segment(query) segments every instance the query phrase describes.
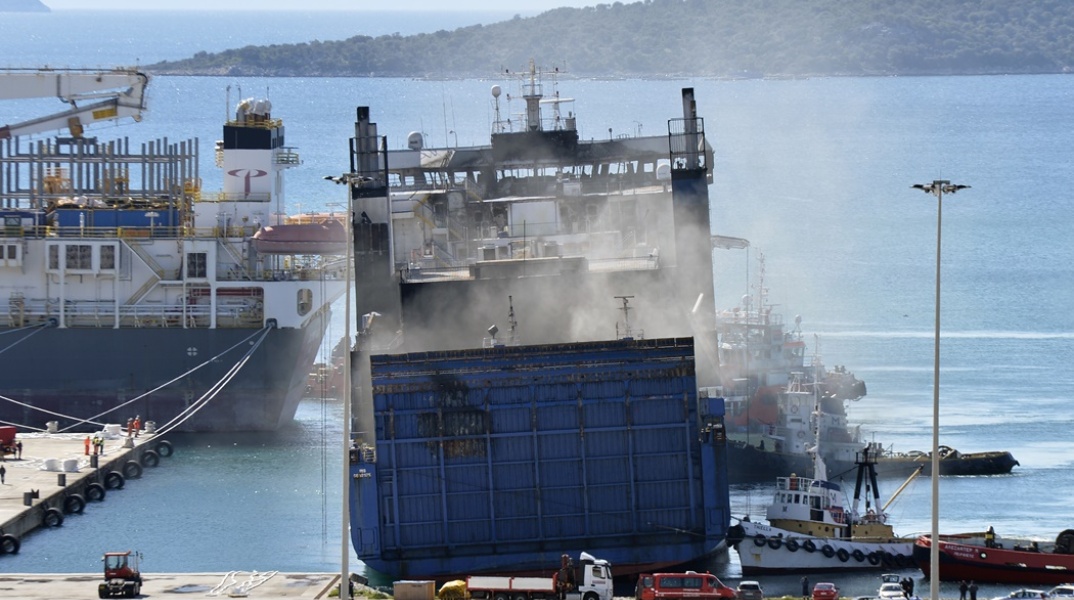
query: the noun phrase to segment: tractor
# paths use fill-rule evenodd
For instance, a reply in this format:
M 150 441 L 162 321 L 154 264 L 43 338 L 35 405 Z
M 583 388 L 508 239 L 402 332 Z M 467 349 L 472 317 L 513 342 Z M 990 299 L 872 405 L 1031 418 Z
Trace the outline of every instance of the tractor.
M 142 579 L 138 564 L 141 557 L 140 553 L 127 552 L 106 552 L 103 557 L 104 567 L 104 582 L 98 585 L 99 598 L 121 597 L 132 598 L 140 595 Z

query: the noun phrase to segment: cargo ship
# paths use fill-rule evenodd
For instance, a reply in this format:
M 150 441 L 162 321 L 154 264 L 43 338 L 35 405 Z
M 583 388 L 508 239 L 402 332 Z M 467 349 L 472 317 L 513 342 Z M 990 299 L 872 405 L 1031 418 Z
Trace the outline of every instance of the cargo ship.
M 369 570 L 396 578 L 441 580 L 475 574 L 549 574 L 563 554 L 591 553 L 613 564 L 617 577 L 703 561 L 721 550 L 730 519 L 722 401 L 717 385 L 708 189 L 713 161 L 691 88 L 682 90 L 683 118 L 668 119 L 668 135 L 583 141 L 574 113 L 562 110 L 571 100 L 544 91 L 546 74 L 532 66 L 521 81 L 525 120 L 502 119 L 501 87 L 492 86 L 495 117 L 489 146 L 426 149 L 421 134 L 412 134 L 405 149 L 388 150 L 367 107 L 358 107 L 349 171 L 335 179 L 347 187 L 352 206 L 359 328 L 352 358 L 354 415 L 349 497 L 352 545 Z
M 160 431 L 272 431 L 292 420 L 329 320 L 330 304 L 344 292 L 346 239 L 341 225 L 286 235 L 291 225 L 283 222 L 283 171 L 301 163 L 297 150 L 286 145 L 284 125 L 265 100 L 240 100 L 215 149 L 215 161 L 224 173 L 222 193 L 201 191 L 198 140 L 133 142 L 128 138 L 107 141 L 85 134 L 79 120 L 131 111 L 138 117 L 147 77 L 134 71 L 39 71 L 0 72 L 10 93 L 31 96 L 83 90 L 96 100 L 107 95 L 94 86 L 119 85 L 111 106 L 87 105 L 59 116 L 71 135 L 30 139 L 24 136 L 56 126 L 41 120 L 0 128 L 0 299 L 5 306 L 0 325 L 0 420 L 27 430 L 90 431 L 135 417 Z

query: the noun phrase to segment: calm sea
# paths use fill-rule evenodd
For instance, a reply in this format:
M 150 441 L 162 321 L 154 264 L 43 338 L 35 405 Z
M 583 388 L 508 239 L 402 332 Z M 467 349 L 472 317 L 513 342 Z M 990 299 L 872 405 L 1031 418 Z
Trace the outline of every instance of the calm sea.
M 1009 477 L 943 478 L 940 507 L 943 531 L 981 530 L 991 524 L 1001 533 L 1051 537 L 1070 526 L 1074 508 L 1074 454 L 1069 451 L 1074 362 L 1074 221 L 1071 216 L 1074 77 L 1063 76 L 716 81 L 564 80 L 558 91 L 571 99 L 583 138 L 663 133 L 668 119 L 681 117 L 680 87 L 693 86 L 708 138 L 716 149 L 716 181 L 710 189 L 716 233 L 750 239 L 750 250 L 717 250 L 717 303 L 727 309 L 759 283 L 758 257 L 765 256 L 765 288 L 787 323 L 801 314 L 803 329 L 829 365 L 842 364 L 867 382 L 870 394 L 847 409 L 869 438 L 901 450 L 930 448 L 937 202 L 910 185 L 945 178 L 972 188 L 944 197 L 942 249 L 941 442 L 964 451 L 1010 450 L 1021 463 Z M 201 436 L 177 439 L 177 455 L 149 475 L 58 529 L 29 537 L 18 556 L 0 559 L 0 570 L 15 572 L 96 572 L 102 550 L 141 548 L 149 571 L 333 571 L 340 564 L 338 404 L 316 400 L 303 403 L 295 426 L 271 435 Z M 210 154 L 224 118 L 239 97 L 268 96 L 305 162 L 288 179 L 289 211 L 322 210 L 344 200 L 341 190 L 322 177 L 344 171 L 356 106 L 367 105 L 391 147 L 401 147 L 410 131 L 424 132 L 431 145 L 484 143 L 494 114 L 489 88 L 500 80 L 463 80 L 158 77 L 150 85 L 149 112 L 142 123 L 97 128 L 99 137 L 200 139 L 205 190 L 221 184 Z M 276 13 L 76 13 L 4 16 L 0 21 L 0 52 L 12 66 L 134 64 L 247 44 L 428 31 L 495 19 L 389 14 L 337 16 Z M 900 534 L 930 529 L 930 483 L 923 479 L 910 486 L 889 510 Z M 771 492 L 767 486 L 737 486 L 732 493 L 735 515 L 761 514 Z M 63 107 L 52 103 L 15 102 L 0 108 L 0 122 L 13 122 Z M 875 576 L 837 578 L 846 595 L 875 591 Z M 798 578 L 772 578 L 767 591 L 795 593 Z M 732 583 L 740 577 L 734 556 L 718 572 Z M 523 106 L 501 99 L 501 113 L 516 114 Z M 341 317 L 329 336 L 343 335 Z

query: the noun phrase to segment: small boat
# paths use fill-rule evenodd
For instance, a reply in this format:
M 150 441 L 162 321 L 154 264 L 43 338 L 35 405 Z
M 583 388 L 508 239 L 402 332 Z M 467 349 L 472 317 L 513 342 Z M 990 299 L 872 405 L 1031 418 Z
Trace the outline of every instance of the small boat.
M 940 569 L 939 578 L 943 581 L 961 580 L 996 583 L 1025 584 L 1063 584 L 1074 580 L 1074 529 L 1067 529 L 1058 534 L 1054 542 L 996 536 L 990 527 L 987 532 L 941 535 L 939 551 Z M 916 540 L 913 550 L 914 561 L 927 578 L 931 576 L 931 536 L 925 535 Z
M 820 448 L 819 421 L 821 417 L 819 394 L 814 390 L 814 409 L 808 419 L 814 429 L 814 444 L 809 450 L 813 460 L 813 477 L 790 476 L 777 478 L 773 500 L 766 510 L 767 523 L 752 522 L 748 515 L 728 530 L 728 544 L 738 550 L 743 576 L 759 574 L 861 570 L 911 567 L 914 538 L 896 536 L 885 509 L 920 471 L 915 472 L 892 496 L 886 504 L 881 505 L 875 467 L 880 448 L 873 444 L 865 446 L 857 455 L 857 475 L 852 506 L 844 506 L 845 495 L 841 483 L 829 480 Z M 873 497 L 862 497 L 863 486 L 872 491 Z M 864 500 L 863 510 L 859 512 L 859 504 Z

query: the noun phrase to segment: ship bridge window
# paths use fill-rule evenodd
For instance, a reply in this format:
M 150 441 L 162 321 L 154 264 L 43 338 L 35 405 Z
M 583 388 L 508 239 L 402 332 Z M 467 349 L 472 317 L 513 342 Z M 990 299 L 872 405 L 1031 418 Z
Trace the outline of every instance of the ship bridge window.
M 304 288 L 299 290 L 298 291 L 297 304 L 298 314 L 303 316 L 309 313 L 313 305 L 313 297 L 311 289 Z
M 206 253 L 200 252 L 195 252 L 187 255 L 186 274 L 186 278 L 207 278 L 208 274 Z
M 65 248 L 65 268 L 69 270 L 92 270 L 92 246 L 81 244 L 68 244 Z
M 100 269 L 112 271 L 116 268 L 116 245 L 102 245 L 100 248 Z

